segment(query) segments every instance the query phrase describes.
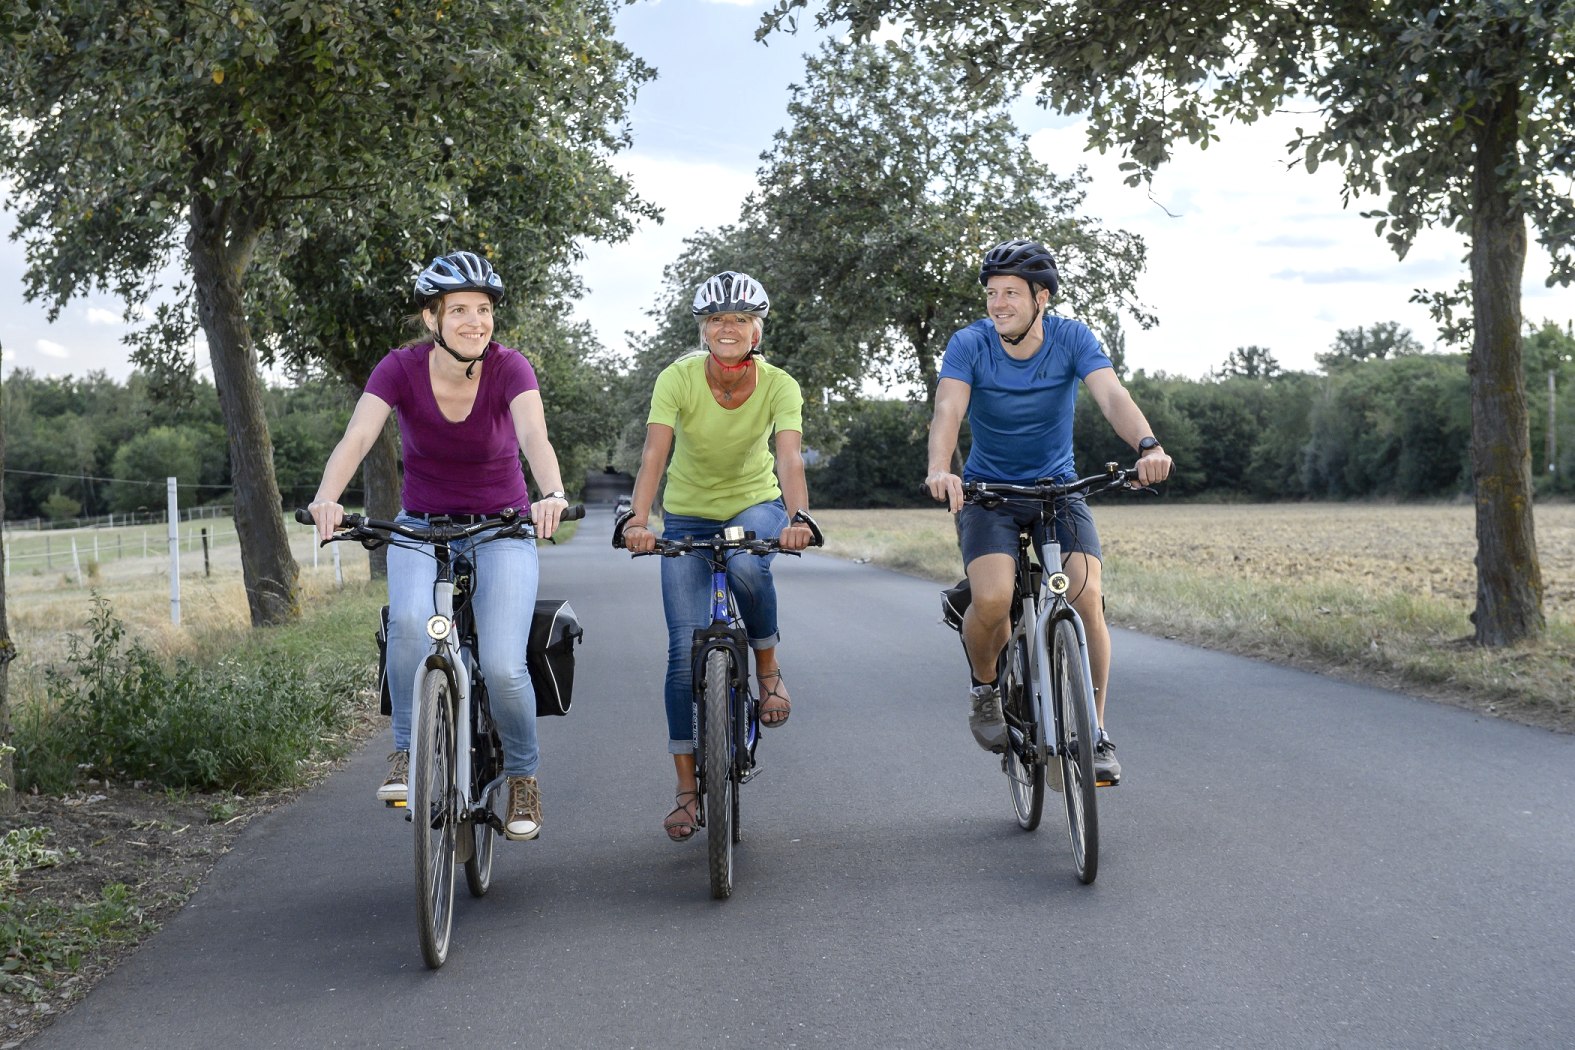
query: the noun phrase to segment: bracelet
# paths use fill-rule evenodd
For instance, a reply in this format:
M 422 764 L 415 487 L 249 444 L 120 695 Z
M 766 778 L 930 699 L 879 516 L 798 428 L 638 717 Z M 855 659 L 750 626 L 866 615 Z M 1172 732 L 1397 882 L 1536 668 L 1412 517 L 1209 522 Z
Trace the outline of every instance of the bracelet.
M 627 522 L 624 527 L 625 531 L 633 527 L 638 527 L 650 532 L 648 525 L 642 522 Z

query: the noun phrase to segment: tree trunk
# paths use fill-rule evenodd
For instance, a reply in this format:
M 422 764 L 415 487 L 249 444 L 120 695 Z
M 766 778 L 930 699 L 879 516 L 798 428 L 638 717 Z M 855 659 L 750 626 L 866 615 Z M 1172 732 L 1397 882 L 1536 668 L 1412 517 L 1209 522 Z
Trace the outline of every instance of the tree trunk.
M 13 758 L 3 747 L 10 744 L 12 733 L 8 687 L 8 666 L 16 654 L 14 645 L 9 635 L 4 572 L 0 570 L 0 814 L 14 813 L 17 808 Z M 5 460 L 5 441 L 4 414 L 0 412 L 0 475 L 2 477 Z M 0 523 L 5 517 L 4 485 L 0 483 Z M 3 368 L 3 346 L 0 346 L 0 368 Z
M 400 479 L 394 426 L 391 419 L 367 453 L 361 468 L 367 516 L 391 521 L 400 507 Z M 369 552 L 370 577 L 374 579 L 387 579 L 387 547 L 380 547 Z
M 279 625 L 299 618 L 297 566 L 290 551 L 272 459 L 272 444 L 262 400 L 262 386 L 244 308 L 242 277 L 256 234 L 237 231 L 199 199 L 192 206 L 188 240 L 199 319 L 207 338 L 215 382 L 228 435 L 228 448 L 235 498 L 235 519 L 242 560 L 244 583 L 253 626 Z
M 1522 363 L 1521 286 L 1527 243 L 1525 216 L 1498 172 L 1518 163 L 1518 93 L 1508 90 L 1486 113 L 1478 136 L 1474 173 L 1471 259 L 1474 339 L 1469 365 L 1472 418 L 1472 452 L 1477 534 L 1477 605 L 1472 617 L 1477 645 L 1506 646 L 1540 635 L 1545 625 L 1542 607 L 1543 589 L 1534 534 L 1528 404 Z

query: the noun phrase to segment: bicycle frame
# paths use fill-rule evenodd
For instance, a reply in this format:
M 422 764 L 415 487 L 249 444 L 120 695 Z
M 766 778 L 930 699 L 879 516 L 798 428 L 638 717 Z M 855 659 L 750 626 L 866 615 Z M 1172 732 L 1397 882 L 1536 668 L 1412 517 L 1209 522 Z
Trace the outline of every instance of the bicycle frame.
M 1086 680 L 1092 680 L 1088 656 L 1086 633 L 1081 618 L 1065 595 L 1070 580 L 1060 566 L 1060 544 L 1048 540 L 1043 546 L 1043 557 L 1058 564 L 1053 571 L 1041 571 L 1038 591 L 1031 595 L 1026 595 L 1020 625 L 1022 634 L 1030 640 L 1030 658 L 1033 668 L 1032 702 L 1035 706 L 1034 716 L 1039 725 L 1060 728 L 1060 705 L 1049 701 L 1056 686 L 1051 667 L 1052 631 L 1056 622 L 1063 619 L 1070 620 L 1076 632 L 1078 655 Z M 1059 756 L 1058 742 L 1063 736 L 1059 731 L 1045 734 L 1045 753 L 1035 757 L 1046 762 Z

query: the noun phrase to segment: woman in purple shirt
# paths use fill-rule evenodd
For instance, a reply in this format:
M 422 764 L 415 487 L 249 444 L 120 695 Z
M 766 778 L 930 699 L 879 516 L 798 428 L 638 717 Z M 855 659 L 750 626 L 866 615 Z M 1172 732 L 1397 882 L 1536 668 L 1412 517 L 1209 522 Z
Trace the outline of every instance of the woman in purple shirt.
M 429 338 L 393 350 L 375 367 L 342 438 L 330 456 L 311 509 L 320 539 L 328 539 L 345 513 L 338 500 L 392 412 L 398 415 L 405 472 L 400 520 L 418 524 L 433 516 L 493 516 L 508 508 L 528 510 L 539 537 L 551 538 L 567 505 L 555 452 L 549 440 L 536 376 L 525 355 L 492 341 L 495 308 L 503 283 L 489 263 L 469 251 L 439 257 L 417 277 L 415 293 Z M 508 839 L 529 840 L 539 835 L 541 819 L 534 695 L 525 661 L 538 580 L 535 540 L 512 538 L 485 543 L 471 554 L 484 567 L 472 599 L 483 669 L 503 749 L 510 794 L 504 832 Z M 423 551 L 388 547 L 389 622 L 387 659 L 394 739 L 389 771 L 376 796 L 385 802 L 406 799 L 414 675 L 425 648 L 435 564 Z M 522 452 L 544 496 L 532 506 L 520 460 Z

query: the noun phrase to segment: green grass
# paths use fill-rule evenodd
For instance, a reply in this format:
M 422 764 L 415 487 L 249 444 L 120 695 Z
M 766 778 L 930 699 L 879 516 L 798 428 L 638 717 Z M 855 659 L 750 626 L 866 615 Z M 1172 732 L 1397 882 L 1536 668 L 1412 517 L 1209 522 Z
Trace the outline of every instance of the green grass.
M 0 991 L 33 1002 L 55 987 L 65 975 L 75 972 L 85 958 L 100 954 L 114 945 L 135 943 L 142 935 L 143 913 L 124 884 L 107 885 L 97 900 L 69 905 L 0 897 Z
M 1151 568 L 1140 558 L 1113 554 L 1116 544 L 1107 542 L 1105 577 L 1108 616 L 1113 624 L 1219 649 L 1336 674 L 1428 696 L 1465 702 L 1540 724 L 1575 731 L 1575 622 L 1565 615 L 1550 613 L 1545 635 L 1537 641 L 1501 650 L 1471 645 L 1458 601 L 1407 592 L 1376 578 L 1305 582 L 1292 572 L 1282 577 L 1247 579 L 1210 572 L 1206 566 Z M 868 562 L 948 584 L 960 577 L 961 565 L 949 516 L 826 510 L 817 514 L 828 535 L 827 553 Z M 1405 566 L 1395 565 L 1393 578 L 1403 578 Z M 1126 549 L 1141 550 L 1140 536 Z

